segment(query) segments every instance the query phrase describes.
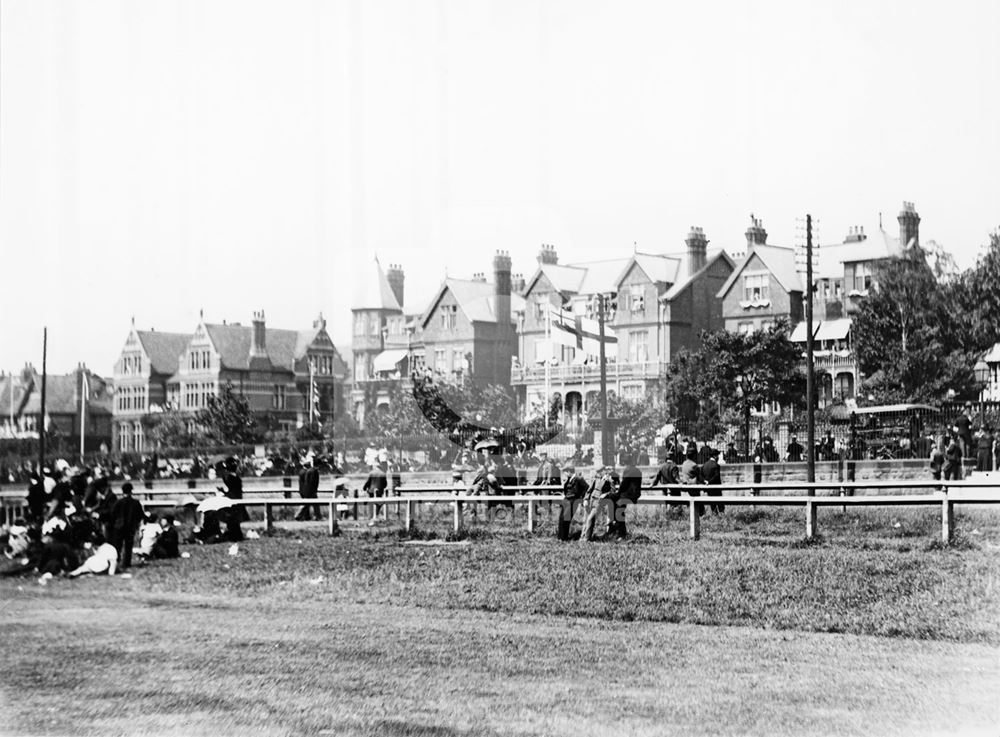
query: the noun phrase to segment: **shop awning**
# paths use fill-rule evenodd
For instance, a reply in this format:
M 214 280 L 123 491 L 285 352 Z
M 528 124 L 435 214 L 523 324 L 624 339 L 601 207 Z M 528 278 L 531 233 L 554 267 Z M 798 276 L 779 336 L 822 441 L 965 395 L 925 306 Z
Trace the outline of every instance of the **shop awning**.
M 376 372 L 384 372 L 395 371 L 399 363 L 407 357 L 407 349 L 393 349 L 386 350 L 376 356 L 373 362 L 373 370 Z

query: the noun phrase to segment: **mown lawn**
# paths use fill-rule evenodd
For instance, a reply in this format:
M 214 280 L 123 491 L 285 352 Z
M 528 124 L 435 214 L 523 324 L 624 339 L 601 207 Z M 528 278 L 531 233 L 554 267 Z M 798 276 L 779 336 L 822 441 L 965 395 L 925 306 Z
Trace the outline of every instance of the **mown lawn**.
M 274 536 L 242 543 L 233 557 L 226 545 L 187 548 L 192 558 L 138 568 L 131 579 L 55 580 L 42 587 L 32 579 L 0 583 L 0 647 L 5 655 L 0 732 L 14 734 L 610 734 L 995 734 L 1000 686 L 1000 515 L 989 511 L 962 512 L 957 544 L 946 548 L 935 542 L 937 516 L 928 511 L 821 513 L 822 541 L 804 543 L 799 513 L 746 510 L 705 520 L 702 541 L 688 541 L 684 519 L 642 518 L 628 543 L 558 543 L 544 514 L 536 535 L 527 535 L 523 518 L 490 526 L 470 525 L 466 539 L 454 544 L 412 544 L 397 529 L 371 528 L 330 539 L 317 530 L 279 530 Z M 444 538 L 449 520 L 422 518 L 413 539 Z

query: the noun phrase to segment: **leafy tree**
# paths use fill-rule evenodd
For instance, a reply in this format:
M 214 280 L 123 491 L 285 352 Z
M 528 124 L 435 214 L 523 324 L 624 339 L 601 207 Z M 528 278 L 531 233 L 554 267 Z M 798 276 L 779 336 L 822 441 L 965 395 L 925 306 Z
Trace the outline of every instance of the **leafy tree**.
M 980 353 L 986 350 L 1000 340 L 1000 258 L 1000 229 L 989 235 L 989 241 L 978 258 L 975 266 L 963 274 L 956 288 L 959 293 L 959 308 L 966 317 L 970 335 L 970 344 L 967 349 Z
M 169 409 L 164 411 L 152 413 L 144 416 L 142 420 L 145 435 L 156 448 L 194 448 L 204 443 L 204 437 L 200 429 L 196 427 L 193 433 L 188 430 L 190 416 L 185 415 L 174 409 Z
M 711 403 L 729 405 L 744 415 L 764 405 L 776 402 L 785 405 L 800 406 L 804 404 L 806 378 L 802 366 L 802 349 L 790 340 L 790 327 L 787 321 L 779 320 L 770 329 L 749 333 L 736 333 L 723 330 L 706 334 L 703 339 L 704 365 L 700 387 L 705 398 Z
M 879 267 L 876 274 L 877 286 L 862 303 L 854 322 L 854 344 L 860 370 L 868 376 L 863 386 L 864 392 L 874 395 L 877 402 L 933 402 L 945 399 L 950 389 L 961 395 L 973 390 L 974 341 L 970 328 L 972 324 L 962 309 L 963 296 L 970 287 L 966 278 L 944 281 L 938 279 L 923 250 L 916 246 L 901 258 L 888 261 Z
M 232 385 L 228 382 L 221 390 L 218 396 L 210 397 L 207 408 L 199 411 L 196 416 L 196 421 L 202 428 L 207 439 L 212 442 L 221 445 L 248 445 L 260 442 L 263 438 L 263 434 L 250 408 L 249 402 L 245 396 L 234 393 Z

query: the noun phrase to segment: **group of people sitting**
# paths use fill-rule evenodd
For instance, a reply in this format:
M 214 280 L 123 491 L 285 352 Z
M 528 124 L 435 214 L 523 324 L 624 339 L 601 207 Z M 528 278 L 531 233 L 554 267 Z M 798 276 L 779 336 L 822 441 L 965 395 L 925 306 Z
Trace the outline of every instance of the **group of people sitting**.
M 179 531 L 173 515 L 158 516 L 144 511 L 140 502 L 134 498 L 132 483 L 122 484 L 120 496 L 115 494 L 105 476 L 91 476 L 82 485 L 71 476 L 67 466 L 57 465 L 55 470 L 33 480 L 29 488 L 26 515 L 11 521 L 0 530 L 0 576 L 41 574 L 43 582 L 56 575 L 75 577 L 85 574 L 114 573 L 131 568 L 134 556 L 140 561 L 156 558 L 178 558 Z M 139 546 L 134 548 L 138 536 Z
M 123 482 L 117 495 L 109 479 L 100 469 L 72 468 L 64 461 L 57 461 L 52 468 L 32 476 L 28 489 L 25 515 L 6 522 L 0 530 L 0 575 L 9 576 L 36 573 L 47 579 L 57 575 L 114 574 L 125 571 L 132 566 L 134 557 L 140 564 L 152 559 L 179 558 L 179 542 L 206 543 L 243 540 L 241 523 L 247 519 L 245 508 L 228 501 L 242 498 L 242 482 L 233 465 L 221 464 L 219 470 L 225 485 L 219 489 L 228 499 L 216 508 L 204 510 L 201 524 L 183 524 L 172 512 L 160 515 L 144 509 L 142 503 L 134 497 L 132 482 Z M 198 503 L 193 501 L 181 509 L 184 517 L 189 517 L 187 506 Z

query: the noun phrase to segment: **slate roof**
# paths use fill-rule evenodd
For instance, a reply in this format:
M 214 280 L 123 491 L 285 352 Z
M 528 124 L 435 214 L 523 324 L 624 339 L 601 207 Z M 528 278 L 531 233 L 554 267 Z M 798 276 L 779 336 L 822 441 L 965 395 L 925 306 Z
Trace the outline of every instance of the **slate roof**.
M 731 267 L 735 267 L 733 260 L 729 254 L 723 249 L 711 249 L 706 254 L 706 262 L 704 267 L 693 274 L 689 274 L 676 281 L 665 293 L 661 298 L 662 301 L 669 301 L 674 299 L 697 278 L 711 267 L 720 258 L 726 261 Z M 686 261 L 684 273 L 687 273 Z
M 496 323 L 495 306 L 495 285 L 489 282 L 452 278 L 445 279 L 422 319 L 424 325 L 446 290 L 452 293 L 459 307 L 470 322 Z M 515 321 L 514 314 L 525 309 L 526 303 L 523 297 L 516 294 L 511 294 L 511 323 Z
M 779 283 L 787 292 L 798 291 L 804 291 L 802 280 L 798 271 L 793 249 L 784 247 L 763 245 L 755 245 L 737 266 L 717 294 L 719 298 L 724 297 L 756 254 Z
M 65 414 L 75 414 L 78 410 L 80 383 L 80 374 L 75 372 L 70 374 L 60 375 L 50 375 L 46 377 L 46 411 L 48 415 Z M 87 413 L 111 415 L 111 398 L 105 381 L 97 375 L 89 374 L 90 398 L 87 403 Z M 33 388 L 21 414 L 28 415 L 38 415 L 41 410 L 41 376 L 36 374 Z
M 818 265 L 814 278 L 819 279 L 829 279 L 844 278 L 844 263 L 879 260 L 901 257 L 903 250 L 898 239 L 880 228 L 878 232 L 862 241 L 825 245 L 817 247 Z
M 206 330 L 219 356 L 223 367 L 232 370 L 248 370 L 250 366 L 250 352 L 252 344 L 253 326 L 233 325 L 205 324 Z M 299 337 L 298 331 L 269 328 L 265 328 L 265 348 L 268 359 L 275 368 L 293 371 Z
M 0 378 L 0 421 L 10 416 L 11 412 L 11 384 L 13 384 L 13 411 L 16 417 L 20 412 L 20 408 L 25 398 L 25 389 L 19 376 L 8 375 Z
M 179 358 L 194 335 L 188 334 L 137 330 L 136 333 L 143 348 L 150 360 L 154 373 L 170 375 L 177 371 Z
M 376 257 L 372 266 L 366 269 L 364 277 L 355 283 L 352 310 L 371 309 L 384 309 L 402 311 L 402 306 L 396 298 L 385 273 Z
M 671 299 L 682 291 L 696 275 L 689 275 L 689 254 L 686 249 L 678 252 L 657 254 L 637 252 L 626 257 L 561 265 L 542 264 L 529 284 L 529 291 L 543 273 L 556 290 L 566 295 L 587 295 L 617 291 L 622 281 L 635 263 L 652 282 L 670 285 L 665 299 Z M 710 249 L 706 255 L 706 264 L 710 264 L 724 252 L 720 249 Z M 725 254 L 726 259 L 732 264 L 731 258 Z

